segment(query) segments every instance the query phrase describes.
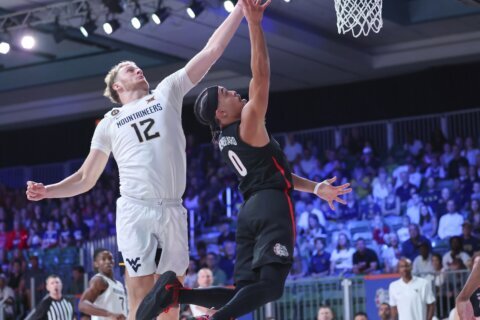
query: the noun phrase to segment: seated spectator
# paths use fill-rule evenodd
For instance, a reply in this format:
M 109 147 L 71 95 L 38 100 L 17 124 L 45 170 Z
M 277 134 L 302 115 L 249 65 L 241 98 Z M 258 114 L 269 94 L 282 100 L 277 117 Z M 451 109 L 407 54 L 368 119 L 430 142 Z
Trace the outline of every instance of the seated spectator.
M 314 239 L 318 237 L 326 237 L 326 233 L 325 229 L 319 222 L 318 216 L 316 214 L 312 213 L 310 213 L 308 219 L 308 229 L 306 230 L 306 234 L 312 239 Z
M 388 187 L 389 192 L 386 198 L 381 202 L 382 214 L 384 216 L 393 215 L 398 217 L 401 213 L 401 204 L 400 199 L 395 193 L 391 184 L 389 184 Z
M 203 268 L 198 271 L 197 277 L 198 279 L 198 288 L 207 288 L 212 287 L 212 286 L 214 282 L 214 278 L 213 274 L 211 270 L 207 268 Z M 217 311 L 215 310 L 204 307 L 190 304 L 190 309 L 194 317 L 198 317 L 204 315 L 208 315 L 210 316 L 212 315 Z
M 465 157 L 470 165 L 475 165 L 477 156 L 480 155 L 480 150 L 475 146 L 473 138 L 470 136 L 465 139 L 465 143 L 464 150 L 461 151 L 461 156 Z
M 436 211 L 437 218 L 446 212 L 447 212 L 447 204 L 449 200 L 456 200 L 451 197 L 451 194 L 450 189 L 445 187 L 444 189 L 443 187 L 440 193 L 440 197 L 436 206 Z
M 390 192 L 389 186 L 391 183 L 388 178 L 388 174 L 385 168 L 381 167 L 378 171 L 378 175 L 372 182 L 372 194 L 376 202 L 380 202 L 385 200 L 388 196 Z
M 373 197 L 372 195 L 368 195 L 365 202 L 360 206 L 360 220 L 371 220 L 373 219 L 375 215 L 381 215 L 381 209 L 379 205 L 375 202 Z
M 40 235 L 40 233 L 36 226 L 39 224 L 37 223 L 31 225 L 28 231 L 28 235 L 27 246 L 31 249 L 37 249 L 41 247 L 42 243 L 42 239 Z M 43 283 L 43 278 L 41 280 Z
M 427 274 L 433 274 L 435 271 L 433 267 L 432 260 L 431 249 L 427 243 L 422 243 L 419 248 L 419 250 L 420 254 L 416 257 L 413 263 L 412 273 L 415 275 L 424 276 Z
M 219 268 L 225 272 L 227 279 L 225 283 L 229 285 L 233 284 L 233 278 L 234 266 L 236 254 L 236 243 L 233 241 L 225 241 L 223 244 L 223 253 L 221 256 L 218 264 Z
M 432 256 L 432 264 L 434 271 L 434 283 L 437 288 L 441 287 L 444 283 L 445 279 L 444 270 L 442 262 L 442 257 L 441 255 L 437 253 L 433 253 Z
M 418 193 L 412 193 L 411 198 L 407 203 L 406 215 L 410 217 L 410 221 L 415 224 L 419 224 L 420 220 L 420 206 L 422 205 L 420 195 L 419 197 Z
M 395 193 L 399 198 L 402 205 L 406 205 L 407 201 L 411 199 L 412 192 L 417 192 L 417 189 L 415 185 L 411 184 L 409 180 L 409 176 L 408 172 L 401 172 L 400 175 L 400 180 L 401 184 L 400 185 L 395 191 Z
M 366 247 L 365 239 L 359 238 L 356 242 L 356 251 L 353 255 L 352 261 L 353 263 L 353 272 L 357 275 L 366 275 L 371 274 L 377 272 L 379 264 L 378 258 L 377 254 L 373 250 Z
M 471 200 L 480 200 L 480 182 L 476 181 L 478 182 L 473 182 L 472 190 L 471 197 L 470 195 Z
M 312 255 L 310 262 L 309 272 L 312 276 L 317 277 L 322 277 L 328 275 L 330 270 L 330 253 L 325 251 L 325 240 L 322 238 L 315 238 L 314 242 L 315 250 Z
M 450 143 L 446 142 L 443 146 L 443 152 L 440 157 L 440 160 L 441 164 L 444 168 L 448 168 L 448 166 L 453 158 L 453 156 L 452 147 Z
M 30 262 L 28 268 L 23 275 L 23 279 L 25 286 L 26 295 L 25 296 L 27 300 L 27 305 L 29 309 L 34 305 L 37 305 L 45 295 L 45 284 L 44 280 L 47 276 L 45 271 L 40 267 L 39 262 L 37 256 L 32 255 L 28 258 Z M 30 301 L 32 294 L 30 286 L 30 282 L 33 277 L 35 285 L 35 303 L 32 301 Z
M 212 271 L 214 281 L 213 284 L 215 286 L 221 286 L 225 285 L 227 281 L 227 277 L 225 273 L 222 269 L 220 269 L 218 265 L 219 260 L 217 254 L 213 252 L 209 252 L 207 255 L 206 262 L 207 267 Z
M 379 162 L 377 158 L 376 158 L 370 145 L 366 145 L 363 149 L 362 151 L 362 155 L 360 159 L 360 164 L 365 170 L 368 174 L 372 174 L 376 172 L 376 171 L 379 166 Z
M 198 264 L 200 268 L 204 268 L 207 267 L 207 262 L 206 264 L 207 256 L 207 245 L 203 240 L 199 240 L 201 241 L 196 242 L 196 258 L 198 262 Z
M 368 317 L 366 313 L 364 312 L 356 312 L 354 316 L 354 320 L 368 320 Z
M 386 234 L 390 233 L 390 228 L 386 225 L 384 224 L 382 216 L 378 215 L 376 215 L 373 219 L 373 232 L 372 230 L 373 236 L 373 240 L 379 245 L 385 244 L 385 240 L 384 238 Z
M 320 306 L 317 315 L 317 320 L 334 320 L 335 318 L 335 316 L 333 311 L 330 306 L 322 305 L 324 306 Z
M 423 149 L 423 144 L 421 140 L 415 137 L 411 131 L 407 132 L 407 136 L 406 141 L 404 145 L 404 150 L 409 154 L 416 158 L 420 156 L 421 152 Z
M 446 177 L 446 173 L 443 166 L 441 166 L 439 161 L 437 157 L 432 157 L 431 162 L 427 167 L 425 173 L 425 178 L 441 179 L 445 179 Z
M 409 177 L 409 182 L 413 185 L 414 185 L 417 191 L 420 187 L 422 180 L 423 177 L 421 173 L 419 173 L 416 166 L 411 162 L 408 164 L 408 168 L 407 170 Z
M 386 243 L 381 249 L 381 256 L 383 261 L 384 267 L 384 273 L 395 273 L 396 271 L 399 260 L 401 257 L 401 250 L 398 237 L 395 233 L 390 233 L 385 236 Z
M 309 229 L 310 221 L 310 215 L 316 215 L 319 225 L 323 227 L 326 225 L 326 219 L 322 211 L 317 208 L 309 201 L 310 202 L 306 203 L 305 210 L 301 212 L 297 219 L 297 225 L 299 229 L 306 231 Z
M 378 315 L 380 320 L 393 320 L 390 305 L 386 302 L 380 303 Z
M 440 198 L 440 193 L 437 188 L 436 184 L 436 180 L 431 177 L 426 180 L 425 188 L 424 189 L 420 194 L 423 203 L 428 206 L 431 207 L 434 212 L 437 212 L 438 208 L 438 202 Z
M 355 220 L 359 218 L 359 207 L 355 193 L 352 190 L 352 192 L 345 195 L 345 201 L 347 202 L 345 206 L 340 207 L 341 213 L 341 220 L 344 221 Z
M 56 229 L 55 228 L 55 224 L 53 221 L 49 221 L 47 225 L 47 228 L 44 233 L 42 239 L 42 249 L 46 249 L 56 247 L 58 244 L 58 233 Z
M 455 204 L 453 200 L 449 200 L 447 203 L 447 212 L 440 217 L 439 225 L 438 230 L 438 235 L 441 240 L 446 239 L 453 236 L 458 236 L 462 234 L 462 225 L 464 221 L 463 216 L 459 214 L 456 210 Z
M 453 179 L 458 178 L 459 174 L 459 169 L 461 166 L 468 167 L 469 164 L 467 159 L 465 157 L 461 156 L 461 152 L 460 148 L 456 145 L 455 144 L 452 148 L 453 155 L 452 159 L 448 165 L 448 177 L 449 179 Z
M 291 163 L 298 159 L 302 154 L 303 152 L 303 148 L 301 144 L 297 141 L 296 141 L 294 133 L 290 133 L 286 135 L 285 145 L 283 149 L 284 152 L 288 161 Z
M 442 259 L 442 263 L 445 270 L 452 270 L 452 266 L 451 266 L 455 259 L 460 259 L 462 262 L 464 266 L 466 266 L 470 258 L 470 257 L 466 252 L 462 251 L 462 241 L 461 237 L 456 236 L 449 238 L 450 248 L 451 249 L 449 252 L 445 253 Z
M 414 224 L 410 224 L 409 228 L 409 232 L 410 238 L 403 243 L 402 244 L 402 256 L 406 257 L 412 261 L 420 254 L 419 250 L 421 245 L 425 243 L 431 248 L 431 241 L 426 238 L 420 234 L 418 225 Z
M 411 223 L 410 218 L 409 216 L 405 215 L 402 218 L 402 227 L 397 230 L 398 240 L 399 238 L 400 243 L 402 243 L 409 239 L 410 235 L 409 228 Z
M 2 310 L 0 310 L 0 312 L 4 312 L 3 316 L 4 316 L 6 320 L 11 320 L 15 319 L 15 313 L 14 309 L 15 305 L 15 294 L 13 289 L 7 285 L 7 280 L 5 275 L 0 273 L 0 301 L 4 303 Z
M 318 159 L 316 159 L 309 148 L 305 148 L 303 152 L 303 156 L 300 161 L 300 168 L 303 174 L 303 176 L 305 176 L 309 177 L 311 173 L 315 170 L 319 169 L 319 166 Z
M 13 225 L 13 230 L 11 230 L 8 234 L 8 238 L 6 248 L 9 250 L 17 249 L 22 250 L 27 248 L 28 237 L 28 233 L 27 232 L 23 227 L 22 223 L 18 220 L 14 220 Z
M 338 236 L 336 248 L 332 251 L 331 256 L 330 263 L 330 275 L 343 275 L 347 274 L 351 272 L 353 267 L 352 260 L 353 255 L 355 251 L 350 246 L 350 242 L 346 234 L 340 233 Z
M 184 280 L 184 286 L 188 288 L 194 288 L 198 286 L 197 279 L 198 275 L 197 277 L 198 264 L 196 260 L 192 257 L 191 256 L 189 260 L 189 264 Z
M 479 251 L 480 249 L 480 239 L 474 236 L 472 232 L 473 231 L 472 224 L 470 221 L 467 220 L 463 223 L 462 228 L 462 250 L 468 254 L 468 255 L 473 256 L 475 252 Z
M 220 234 L 217 239 L 217 244 L 220 245 L 224 244 L 225 241 L 235 242 L 235 234 L 231 229 L 231 220 L 226 218 L 223 218 L 218 225 L 218 229 L 220 232 Z
M 420 217 L 419 226 L 422 234 L 426 237 L 430 239 L 434 238 L 436 234 L 437 230 L 437 220 L 435 215 L 430 207 L 424 204 L 423 203 L 420 207 Z
M 358 166 L 353 169 L 351 182 L 350 180 L 351 187 L 359 199 L 363 199 L 369 195 L 370 193 L 370 177 L 366 174 L 364 169 L 362 167 Z

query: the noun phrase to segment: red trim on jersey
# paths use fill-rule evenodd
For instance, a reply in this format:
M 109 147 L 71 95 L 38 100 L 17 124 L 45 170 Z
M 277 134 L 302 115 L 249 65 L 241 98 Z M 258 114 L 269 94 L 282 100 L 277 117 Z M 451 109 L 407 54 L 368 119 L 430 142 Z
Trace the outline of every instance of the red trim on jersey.
M 285 179 L 286 187 L 284 190 L 285 196 L 286 196 L 289 207 L 289 211 L 291 219 L 292 224 L 293 236 L 293 244 L 295 248 L 296 232 L 296 228 L 295 219 L 292 201 L 290 196 L 288 192 L 292 185 L 285 175 L 285 171 L 284 169 L 278 162 L 274 156 L 272 156 L 273 161 L 275 166 L 280 172 L 284 178 Z

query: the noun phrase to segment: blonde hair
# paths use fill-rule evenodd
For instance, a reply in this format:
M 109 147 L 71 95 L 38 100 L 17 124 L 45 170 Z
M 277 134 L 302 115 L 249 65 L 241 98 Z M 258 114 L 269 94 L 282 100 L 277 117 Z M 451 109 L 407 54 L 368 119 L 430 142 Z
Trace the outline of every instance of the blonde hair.
M 104 80 L 106 85 L 103 95 L 108 98 L 111 102 L 121 104 L 121 102 L 117 92 L 113 89 L 113 85 L 115 82 L 116 77 L 120 69 L 127 64 L 135 64 L 134 62 L 130 61 L 121 61 L 121 62 L 111 68 L 109 72 L 107 74 Z

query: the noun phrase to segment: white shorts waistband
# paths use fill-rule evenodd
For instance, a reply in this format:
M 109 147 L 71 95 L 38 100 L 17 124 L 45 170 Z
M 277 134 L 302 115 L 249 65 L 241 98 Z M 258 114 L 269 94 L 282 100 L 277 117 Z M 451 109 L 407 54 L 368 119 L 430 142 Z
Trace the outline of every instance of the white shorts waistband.
M 149 200 L 143 199 L 138 199 L 123 195 L 122 194 L 121 198 L 125 198 L 127 200 L 141 205 L 148 206 L 154 206 L 173 207 L 177 207 L 182 205 L 182 199 L 147 199 Z

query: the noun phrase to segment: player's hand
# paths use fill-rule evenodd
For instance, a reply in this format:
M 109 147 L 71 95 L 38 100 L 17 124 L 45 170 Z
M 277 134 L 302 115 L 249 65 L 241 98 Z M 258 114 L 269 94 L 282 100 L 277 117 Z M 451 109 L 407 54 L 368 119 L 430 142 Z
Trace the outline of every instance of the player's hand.
M 262 4 L 263 0 L 242 0 L 242 4 L 244 14 L 249 24 L 252 23 L 260 23 L 263 17 L 263 13 L 264 11 L 271 2 L 271 0 L 267 0 Z
M 468 300 L 461 300 L 457 299 L 456 304 L 456 310 L 461 320 L 475 320 L 474 312 L 473 311 L 473 307 L 470 301 Z
M 353 189 L 349 188 L 350 184 L 348 183 L 338 186 L 332 186 L 332 183 L 336 181 L 337 177 L 333 177 L 333 178 L 323 181 L 317 191 L 316 195 L 322 199 L 328 202 L 329 205 L 332 210 L 335 210 L 334 201 L 345 205 L 346 201 L 338 197 L 351 192 Z
M 33 201 L 38 201 L 44 199 L 46 196 L 47 190 L 45 186 L 41 183 L 37 183 L 32 181 L 27 181 L 27 189 L 26 191 L 27 199 Z

